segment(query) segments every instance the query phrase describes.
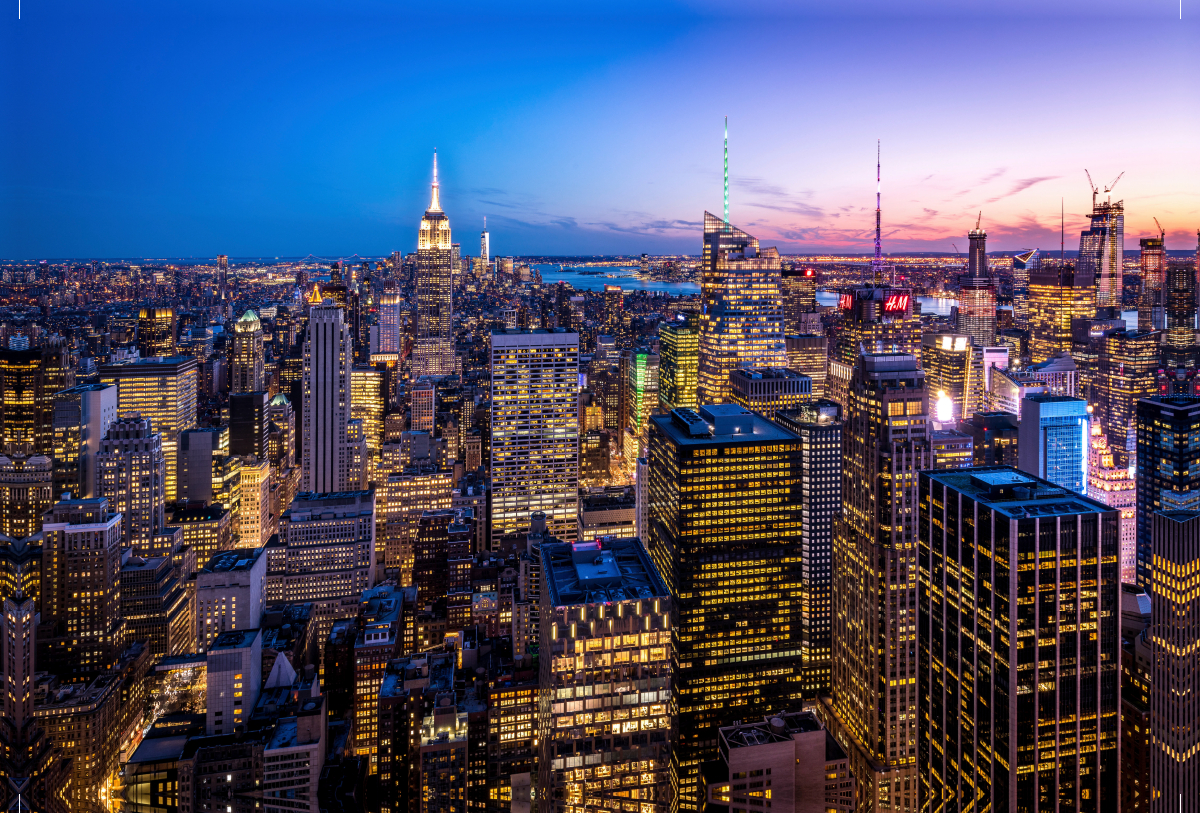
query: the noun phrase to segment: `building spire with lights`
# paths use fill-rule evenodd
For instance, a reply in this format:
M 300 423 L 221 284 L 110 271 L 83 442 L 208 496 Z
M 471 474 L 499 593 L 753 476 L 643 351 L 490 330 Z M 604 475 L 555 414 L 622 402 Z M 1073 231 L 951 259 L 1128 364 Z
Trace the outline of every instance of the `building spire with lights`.
M 875 215 L 875 226 L 874 257 L 872 262 L 873 278 L 875 284 L 883 283 L 883 265 L 881 249 L 881 181 L 880 140 L 877 139 L 877 203 Z
M 724 207 L 723 211 L 725 224 L 729 224 L 729 182 L 728 159 L 728 117 L 725 115 L 724 150 Z
M 433 169 L 432 192 L 431 203 L 428 211 L 435 212 L 441 211 L 439 196 L 439 186 L 437 170 L 437 153 L 435 147 L 433 158 Z

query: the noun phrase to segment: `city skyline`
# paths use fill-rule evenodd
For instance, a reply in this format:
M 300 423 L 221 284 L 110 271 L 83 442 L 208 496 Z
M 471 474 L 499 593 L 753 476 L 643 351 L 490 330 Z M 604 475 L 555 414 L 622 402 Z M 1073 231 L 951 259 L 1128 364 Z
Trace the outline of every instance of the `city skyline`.
M 286 25 L 266 27 L 256 12 L 231 12 L 215 18 L 125 4 L 97 19 L 86 8 L 36 8 L 2 26 L 16 81 L 3 97 L 15 120 L 35 123 L 0 136 L 1 151 L 12 157 L 0 179 L 0 257 L 20 259 L 78 256 L 304 256 L 380 256 L 416 248 L 411 226 L 425 208 L 431 150 L 442 155 L 443 206 L 462 231 L 476 233 L 487 216 L 496 255 L 697 253 L 702 210 L 721 205 L 723 117 L 730 116 L 730 217 L 782 252 L 869 253 L 873 233 L 870 148 L 881 138 L 884 252 L 960 250 L 979 210 L 993 250 L 1054 249 L 1064 202 L 1068 246 L 1076 245 L 1090 213 L 1085 167 L 1102 187 L 1125 171 L 1113 198 L 1125 200 L 1127 248 L 1165 226 L 1168 251 L 1193 248 L 1200 206 L 1184 184 L 1199 168 L 1185 136 L 1197 123 L 1197 73 L 1183 55 L 1197 24 L 1166 6 L 1130 13 L 1110 4 L 1059 3 L 1056 14 L 1030 8 L 951 10 L 934 3 L 900 18 L 869 4 L 833 14 L 807 4 L 790 15 L 761 3 L 733 22 L 706 3 L 594 14 L 562 12 L 531 23 L 534 5 L 500 21 L 465 4 L 446 9 L 455 26 L 439 78 L 450 114 L 416 124 L 424 66 L 442 58 L 433 44 L 406 40 L 403 57 L 386 46 L 421 17 L 372 7 L 331 19 L 317 6 L 302 6 Z M 1087 83 L 1094 53 L 1107 54 L 1113 99 L 1099 121 Z M 756 47 L 720 44 L 731 23 L 754 35 Z M 1158 110 L 1161 126 L 1147 127 L 1142 110 Z M 720 46 L 719 65 L 705 56 Z

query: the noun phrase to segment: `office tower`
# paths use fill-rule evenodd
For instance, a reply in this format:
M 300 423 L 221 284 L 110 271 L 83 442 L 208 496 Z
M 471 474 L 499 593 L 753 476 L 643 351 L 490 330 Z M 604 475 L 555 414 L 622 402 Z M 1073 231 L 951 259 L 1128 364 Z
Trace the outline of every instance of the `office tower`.
M 402 628 L 405 617 L 405 592 L 412 593 L 390 584 L 384 584 L 363 592 L 358 613 L 358 634 L 353 644 L 354 670 L 354 748 L 357 756 L 367 758 L 370 773 L 376 773 L 378 761 L 378 701 L 380 688 L 389 662 L 404 653 Z
M 1050 394 L 1078 396 L 1078 372 L 1076 363 L 1072 356 L 1065 354 L 1061 354 L 1045 361 L 1027 367 L 1025 372 L 1034 379 L 1045 384 Z
M 454 374 L 454 343 L 452 309 L 453 282 L 451 248 L 451 232 L 448 218 L 440 207 L 437 174 L 437 160 L 435 151 L 434 160 L 431 204 L 422 218 L 418 237 L 416 293 L 417 299 L 417 316 L 413 355 L 413 371 L 415 375 L 445 376 Z
M 180 447 L 178 465 L 179 479 L 178 484 L 179 502 L 188 502 L 208 505 L 216 501 L 217 484 L 215 474 L 221 461 L 230 456 L 229 427 L 207 427 L 188 430 L 180 434 L 179 442 Z
M 375 549 L 376 515 L 374 490 L 327 494 L 299 493 L 280 519 L 278 538 L 267 545 L 267 602 L 271 604 L 283 602 L 313 602 L 317 641 L 325 641 L 335 618 L 346 617 L 347 600 L 353 598 L 350 615 L 357 611 L 357 598 L 375 583 Z
M 268 403 L 269 430 L 268 441 L 269 448 L 268 455 L 276 470 L 282 472 L 295 466 L 295 453 L 296 425 L 295 414 L 292 404 L 285 394 L 281 392 L 274 396 Z
M 658 393 L 660 409 L 667 411 L 680 407 L 693 409 L 697 407 L 699 332 L 699 314 L 693 310 L 677 314 L 675 321 L 661 323 L 659 330 L 660 352 Z
M 1148 591 L 1151 586 L 1152 516 L 1159 512 L 1200 510 L 1200 444 L 1195 441 L 1200 435 L 1200 397 L 1172 395 L 1161 395 L 1138 401 L 1136 408 L 1137 458 L 1136 476 L 1137 494 L 1137 585 Z
M 678 715 L 678 734 L 672 756 L 672 780 L 679 810 L 701 810 L 700 762 L 709 759 L 717 745 L 717 729 L 738 719 L 767 713 L 801 696 L 803 558 L 796 555 L 802 542 L 803 504 L 796 498 L 802 474 L 802 441 L 794 432 L 734 405 L 716 405 L 651 417 L 648 449 L 650 552 L 672 599 L 673 703 Z
M 1029 289 L 1031 273 L 1040 269 L 1041 257 L 1038 248 L 1013 255 L 1013 320 L 1019 328 L 1025 328 L 1029 323 Z
M 263 329 L 258 316 L 251 310 L 247 310 L 233 325 L 233 344 L 231 364 L 231 393 L 255 392 L 265 390 Z
M 955 424 L 982 409 L 984 388 L 982 358 L 977 355 L 970 335 L 939 333 L 923 335 L 921 347 L 921 366 L 924 371 L 928 403 L 926 412 L 940 424 Z M 938 406 L 946 403 L 951 407 L 947 415 Z
M 310 310 L 308 328 L 304 350 L 304 380 L 302 464 L 304 491 L 326 493 L 346 490 L 351 479 L 347 432 L 351 403 L 351 364 L 353 355 L 352 336 L 344 321 L 343 311 L 327 300 Z
M 120 613 L 126 624 L 126 636 L 129 641 L 146 641 L 155 659 L 193 652 L 196 646 L 195 627 L 191 598 L 171 556 L 154 556 L 147 558 L 134 554 L 124 561 L 120 570 Z
M 958 310 L 958 330 L 967 335 L 974 344 L 980 347 L 989 347 L 995 345 L 996 321 L 996 288 L 988 268 L 986 248 L 986 233 L 977 221 L 976 228 L 969 232 L 969 248 L 968 273 L 960 278 L 960 300 Z
M 801 440 L 801 471 L 806 472 L 799 485 L 799 493 L 802 509 L 800 548 L 802 559 L 802 628 L 801 649 L 804 696 L 811 697 L 829 693 L 831 680 L 832 628 L 831 611 L 833 526 L 835 517 L 841 510 L 842 478 L 842 427 L 840 406 L 836 402 L 820 399 L 776 415 L 775 420 L 795 433 Z
M 624 315 L 623 300 L 623 292 L 619 285 L 605 284 L 603 291 L 603 334 L 617 338 L 622 331 Z M 618 341 L 616 346 L 623 349 L 623 345 Z
M 401 310 L 402 300 L 398 283 L 393 279 L 388 279 L 379 300 L 378 310 L 379 314 L 379 330 L 378 353 L 400 353 L 402 349 L 401 322 Z
M 59 339 L 53 339 L 45 348 L 30 350 L 0 350 L 0 443 L 5 448 L 11 448 L 11 444 L 26 444 L 30 453 L 49 455 L 53 453 L 53 411 L 55 393 L 74 386 L 75 378 L 67 345 Z
M 1141 289 L 1138 307 L 1138 331 L 1156 331 L 1166 330 L 1165 298 L 1167 261 L 1166 257 L 1164 235 L 1158 237 L 1144 238 L 1140 239 L 1140 257 Z
M 579 538 L 584 542 L 608 536 L 620 538 L 630 538 L 638 536 L 637 529 L 637 516 L 636 488 L 628 486 L 595 487 L 580 496 L 579 515 Z
M 969 244 L 967 277 L 989 277 L 989 271 L 986 246 L 986 231 L 981 228 L 981 213 L 979 214 L 975 228 L 969 231 L 968 236 Z
M 1088 479 L 1088 454 L 1090 431 L 1090 417 L 1086 403 L 1083 399 L 1045 394 L 1028 395 L 1023 401 L 1019 435 L 1019 469 L 1027 473 L 1048 480 L 1058 486 L 1078 494 L 1086 494 Z
M 544 512 L 553 535 L 571 542 L 577 535 L 578 439 L 578 411 L 579 334 L 561 329 L 525 331 L 493 329 L 490 339 L 491 395 L 490 423 L 491 439 L 492 513 L 490 535 L 493 545 L 501 535 L 527 530 L 532 513 Z
M 181 507 L 177 504 L 168 517 L 169 526 L 181 529 L 184 544 L 194 549 L 198 563 L 206 561 L 218 553 L 233 548 L 234 542 L 234 529 L 233 516 L 230 510 L 221 504 L 200 506 Z
M 757 239 L 705 211 L 704 220 L 704 239 L 701 269 L 701 300 L 698 381 L 698 402 L 702 404 L 724 403 L 729 397 L 729 373 L 735 368 L 746 366 L 782 368 L 786 366 L 778 252 L 775 248 L 760 249 Z
M 1121 311 L 1123 295 L 1123 227 L 1124 223 L 1123 202 L 1098 202 L 1094 193 L 1090 229 L 1081 232 L 1078 266 L 1083 273 L 1092 275 L 1096 283 L 1096 307 L 1101 308 L 1114 308 Z
M 411 431 L 433 432 L 435 427 L 436 407 L 436 394 L 434 380 L 428 377 L 423 377 L 412 387 L 411 406 L 411 416 L 410 427 Z
M 1069 354 L 1072 350 L 1072 320 L 1079 318 L 1094 318 L 1096 314 L 1096 277 L 1092 268 L 1081 263 L 1074 267 L 1069 265 L 1051 266 L 1041 265 L 1029 272 L 1029 304 L 1030 356 L 1033 363 L 1045 361 L 1061 352 Z
M 131 412 L 111 425 L 105 438 L 100 442 L 97 457 L 97 496 L 108 500 L 110 510 L 121 513 L 123 520 L 123 546 L 134 548 L 139 555 L 147 555 L 153 547 L 155 537 L 166 527 L 165 516 L 166 460 L 163 452 L 161 435 L 155 431 L 152 422 Z
M 480 245 L 480 253 L 479 260 L 485 268 L 490 261 L 491 254 L 490 251 L 490 235 L 487 229 L 486 220 L 486 215 L 484 218 L 484 226 L 481 232 Z
M 94 496 L 96 481 L 96 455 L 99 449 L 99 443 L 117 416 L 117 387 L 107 384 L 83 384 L 59 392 L 54 395 L 53 426 L 53 455 L 55 490 L 55 499 L 68 492 L 75 496 L 84 497 Z
M 781 270 L 781 290 L 784 312 L 784 329 L 786 333 L 802 332 L 801 323 L 801 314 L 817 310 L 816 301 L 817 276 L 814 269 L 790 266 Z
M 378 462 L 383 441 L 384 415 L 386 406 L 385 391 L 385 374 L 379 365 L 354 365 L 351 371 L 351 395 L 350 412 L 351 420 L 361 421 L 363 438 L 368 466 L 368 479 L 373 475 Z
M 0 627 L 5 655 L 3 713 L 0 717 L 0 801 L 8 811 L 35 810 L 50 813 L 69 813 L 72 765 L 70 759 L 65 759 L 58 745 L 48 738 L 34 713 L 34 698 L 36 686 L 36 653 L 38 616 L 34 598 L 22 595 L 4 598 Z
M 933 463 L 932 468 L 942 470 L 946 469 L 967 468 L 973 466 L 973 440 L 971 435 L 945 425 L 939 428 L 939 422 L 935 421 L 929 435 Z
M 243 392 L 230 393 L 229 403 L 228 453 L 239 456 L 256 456 L 265 458 L 268 453 L 268 444 L 270 421 L 268 409 L 269 392 L 265 391 Z
M 257 701 L 262 684 L 261 664 L 262 658 L 262 629 L 232 630 L 218 635 L 207 650 L 206 687 L 206 734 L 211 735 L 232 733 L 248 721 Z
M 1099 422 L 1093 422 L 1091 431 L 1087 493 L 1089 497 L 1120 512 L 1120 576 L 1123 584 L 1134 584 L 1136 580 L 1136 565 L 1137 561 L 1136 482 L 1129 468 L 1116 463 L 1113 452 Z
M 177 461 L 180 433 L 195 426 L 197 417 L 198 365 L 195 358 L 183 356 L 160 359 L 144 359 L 131 363 L 105 365 L 100 368 L 101 382 L 118 386 L 118 409 L 120 413 L 137 412 L 145 419 L 150 420 L 155 430 L 161 433 L 163 450 L 167 465 L 166 498 L 168 502 L 180 499 L 177 488 Z
M 788 369 L 739 368 L 730 372 L 730 401 L 771 419 L 780 411 L 794 409 L 813 398 L 813 383 L 809 377 Z
M 1112 334 L 1125 332 L 1127 326 L 1124 319 L 1108 318 L 1075 318 L 1072 323 L 1072 344 L 1070 356 L 1076 366 L 1077 382 L 1075 395 L 1086 398 L 1091 404 L 1099 401 L 1098 385 L 1105 339 Z
M 171 357 L 176 355 L 176 317 L 173 307 L 142 307 L 139 312 L 137 324 L 137 347 L 141 358 L 160 357 Z
M 1185 263 L 1173 262 L 1168 264 L 1166 274 L 1166 342 L 1164 365 L 1169 369 L 1192 369 L 1197 365 L 1195 331 L 1197 308 L 1196 303 L 1197 297 L 1196 274 Z
M 538 782 L 539 813 L 598 813 L 635 802 L 640 813 L 667 813 L 674 808 L 671 781 L 672 602 L 670 593 L 641 543 L 635 539 L 609 539 L 573 543 L 544 543 L 540 548 L 544 585 L 540 599 L 540 692 Z M 604 714 L 579 713 L 586 703 Z M 579 658 L 585 658 L 586 664 L 578 669 Z
M 40 632 L 39 661 L 65 681 L 76 682 L 89 680 L 113 666 L 124 644 L 125 626 L 120 613 L 119 577 L 122 531 L 120 514 L 111 511 L 108 501 L 102 498 L 62 499 L 50 510 L 43 525 L 43 546 L 41 588 L 41 630 L 45 630 L 45 638 Z
M 53 505 L 53 473 L 51 460 L 43 455 L 28 455 L 12 453 L 7 455 L 0 454 L 0 534 L 20 540 L 35 535 L 42 527 L 42 514 Z
M 644 455 L 647 434 L 648 418 L 658 407 L 659 397 L 658 393 L 660 366 L 660 356 L 645 350 L 635 350 L 629 353 L 629 362 L 624 384 L 627 419 L 624 428 L 623 451 L 627 468 L 631 470 L 636 464 L 636 459 Z
M 258 628 L 262 621 L 266 597 L 266 575 L 267 557 L 262 549 L 250 550 L 232 550 L 220 552 L 209 558 L 195 576 L 195 588 L 196 626 L 194 632 L 197 651 L 206 652 L 217 637 L 226 631 Z
M 235 534 L 239 548 L 253 548 L 266 544 L 273 532 L 271 505 L 271 494 L 272 480 L 270 463 L 265 459 L 248 456 L 240 459 L 240 484 L 241 494 Z
M 973 463 L 978 466 L 1004 465 L 1016 467 L 1018 462 L 1019 419 L 1016 414 L 1002 411 L 988 411 L 976 413 L 960 423 L 960 430 L 970 435 L 972 439 Z
M 920 358 L 922 328 L 919 317 L 914 311 L 913 299 L 910 290 L 879 285 L 856 288 L 851 293 L 841 295 L 838 306 L 844 321 L 843 329 L 839 332 L 830 360 L 826 391 L 828 397 L 848 408 L 850 383 L 853 369 L 861 353 L 905 353 Z
M 378 490 L 377 511 L 380 518 L 379 529 L 384 538 L 376 542 L 383 551 L 382 561 L 388 573 L 395 573 L 402 587 L 413 584 L 414 561 L 414 549 L 420 518 L 425 511 L 434 511 L 452 508 L 453 472 L 415 467 L 388 474 Z
M 741 723 L 719 729 L 720 761 L 707 776 L 711 804 L 742 811 L 754 810 L 766 797 L 775 808 L 800 813 L 854 813 L 854 781 L 847 756 L 814 712 L 806 710 L 767 715 L 761 722 Z
M 832 613 L 833 618 L 832 705 L 828 707 L 830 727 L 851 760 L 861 810 L 916 809 L 916 601 L 917 597 L 916 516 L 917 473 L 933 466 L 926 416 L 926 383 L 914 356 L 906 353 L 863 354 L 854 368 L 843 429 L 842 514 L 834 523 Z
M 1159 334 L 1154 332 L 1115 331 L 1105 336 L 1101 343 L 1099 372 L 1095 384 L 1097 416 L 1112 447 L 1117 465 L 1127 467 L 1132 461 L 1136 447 L 1135 412 L 1137 401 L 1158 394 L 1159 349 Z
M 795 334 L 785 336 L 785 345 L 788 362 L 788 368 L 811 379 L 812 383 L 812 393 L 814 398 L 825 398 L 829 366 L 827 338 L 823 335 L 811 334 Z
M 1192 808 L 1200 797 L 1200 756 L 1195 747 L 1196 720 L 1200 717 L 1200 702 L 1197 698 L 1196 682 L 1200 661 L 1195 644 L 1196 630 L 1200 625 L 1200 600 L 1194 587 L 1200 568 L 1200 513 L 1193 511 L 1155 512 L 1151 518 L 1153 545 L 1149 579 L 1152 619 L 1146 633 L 1152 652 L 1150 704 L 1151 741 L 1150 770 L 1150 809 L 1154 813 L 1171 813 Z
M 228 287 L 228 259 L 227 255 L 217 255 L 217 288 L 218 298 L 223 301 L 231 297 Z
M 918 753 L 921 809 L 1078 810 L 1114 812 L 1118 810 L 1120 638 L 1116 608 L 1119 598 L 1118 511 L 1005 466 L 961 471 L 923 472 L 920 479 L 918 554 L 921 581 L 918 632 Z

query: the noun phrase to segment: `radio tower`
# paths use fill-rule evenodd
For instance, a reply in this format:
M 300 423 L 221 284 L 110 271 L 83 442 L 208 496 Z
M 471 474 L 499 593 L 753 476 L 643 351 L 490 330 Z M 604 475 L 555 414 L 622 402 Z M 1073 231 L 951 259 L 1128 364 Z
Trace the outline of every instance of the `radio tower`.
M 874 257 L 872 263 L 872 267 L 874 284 L 878 285 L 883 282 L 883 264 L 881 250 L 881 206 L 880 143 L 877 138 L 877 203 L 875 215 L 875 226 Z
M 725 120 L 724 148 L 724 220 L 727 225 L 729 222 L 729 183 L 728 160 L 728 118 L 726 115 Z

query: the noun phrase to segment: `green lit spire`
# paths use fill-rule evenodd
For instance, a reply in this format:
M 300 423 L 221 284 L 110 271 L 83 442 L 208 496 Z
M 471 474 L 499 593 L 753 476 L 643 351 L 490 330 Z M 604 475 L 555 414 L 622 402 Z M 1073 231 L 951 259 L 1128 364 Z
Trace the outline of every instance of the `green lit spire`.
M 729 183 L 728 160 L 728 118 L 726 115 L 725 120 L 724 151 L 724 220 L 727 225 L 729 222 Z

